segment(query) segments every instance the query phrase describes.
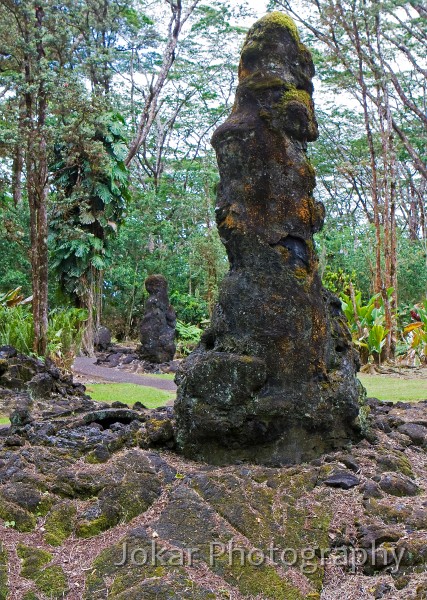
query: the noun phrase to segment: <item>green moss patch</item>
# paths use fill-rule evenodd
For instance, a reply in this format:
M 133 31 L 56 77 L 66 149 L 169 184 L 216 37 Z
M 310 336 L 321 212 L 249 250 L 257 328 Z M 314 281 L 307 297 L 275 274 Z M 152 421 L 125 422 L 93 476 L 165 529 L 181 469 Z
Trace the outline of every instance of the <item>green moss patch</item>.
M 18 544 L 17 553 L 22 562 L 21 575 L 23 577 L 33 580 L 39 575 L 42 568 L 52 560 L 52 554 L 40 549 L 28 547 L 22 544 Z
M 283 108 L 291 102 L 298 102 L 304 105 L 309 113 L 310 114 L 314 114 L 312 100 L 309 93 L 307 91 L 295 88 L 291 88 L 284 92 L 282 98 L 282 102 Z
M 47 566 L 52 559 L 52 555 L 48 552 L 37 548 L 34 548 L 19 544 L 17 548 L 17 553 L 22 562 L 21 575 L 23 577 L 32 580 L 40 591 L 48 597 L 54 599 L 63 597 L 68 588 L 66 579 L 62 568 L 56 565 Z
M 44 537 L 46 542 L 53 546 L 60 546 L 72 533 L 74 529 L 74 525 L 76 514 L 76 507 L 71 503 L 65 502 L 53 508 L 48 515 L 44 525 L 46 533 Z
M 37 595 L 32 591 L 28 591 L 23 595 L 22 600 L 39 600 Z
M 288 15 L 284 13 L 278 11 L 274 11 L 266 15 L 256 23 L 255 27 L 257 26 L 262 28 L 279 27 L 286 29 L 289 32 L 296 42 L 300 41 L 299 33 L 296 25 L 293 19 Z
M 24 509 L 13 503 L 8 502 L 0 498 L 0 519 L 2 519 L 21 532 L 30 532 L 36 527 L 36 517 Z
M 50 598 L 62 598 L 68 589 L 66 577 L 61 567 L 55 565 L 46 568 L 40 573 L 35 582 L 40 591 Z
M 76 536 L 83 538 L 89 538 L 99 534 L 117 524 L 117 519 L 108 519 L 105 515 L 101 515 L 101 516 L 93 520 L 80 522 L 76 527 Z

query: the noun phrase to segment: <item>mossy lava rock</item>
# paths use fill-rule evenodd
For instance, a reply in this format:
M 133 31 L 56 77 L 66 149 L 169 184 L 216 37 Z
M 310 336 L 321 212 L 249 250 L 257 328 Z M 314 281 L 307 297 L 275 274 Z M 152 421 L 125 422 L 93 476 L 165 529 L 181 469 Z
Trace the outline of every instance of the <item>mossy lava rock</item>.
M 176 406 L 178 446 L 186 456 L 218 464 L 241 460 L 276 465 L 290 464 L 308 460 L 328 450 L 341 447 L 361 436 L 360 406 L 364 392 L 356 377 L 358 362 L 339 300 L 322 287 L 313 237 L 323 226 L 324 206 L 314 200 L 315 173 L 306 154 L 307 142 L 317 139 L 318 131 L 312 98 L 314 68 L 310 52 L 300 41 L 295 24 L 288 16 L 274 11 L 260 20 L 250 29 L 242 51 L 235 104 L 231 115 L 214 133 L 212 143 L 216 151 L 220 174 L 216 210 L 218 229 L 229 258 L 230 270 L 222 284 L 210 328 L 204 335 L 200 345 L 184 362 L 176 378 L 179 386 Z

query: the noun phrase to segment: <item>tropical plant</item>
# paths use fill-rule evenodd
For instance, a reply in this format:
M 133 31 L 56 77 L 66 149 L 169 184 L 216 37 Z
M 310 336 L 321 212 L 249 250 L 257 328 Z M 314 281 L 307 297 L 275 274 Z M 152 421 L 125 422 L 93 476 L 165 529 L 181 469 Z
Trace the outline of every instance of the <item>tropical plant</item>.
M 0 305 L 0 345 L 9 345 L 14 347 L 20 352 L 27 354 L 33 354 L 33 349 L 34 332 L 33 329 L 33 318 L 31 313 L 26 307 L 18 306 L 11 308 Z
M 68 309 L 54 309 L 49 314 L 47 355 L 61 368 L 68 371 L 70 370 L 76 356 L 80 350 L 84 333 L 84 324 L 87 319 L 87 311 L 83 309 L 70 308 Z
M 198 327 L 190 323 L 185 323 L 178 320 L 176 324 L 176 330 L 178 343 L 177 344 L 177 354 L 183 356 L 187 356 L 196 347 L 200 340 L 202 334 L 202 330 Z
M 11 308 L 15 306 L 23 305 L 28 304 L 32 301 L 32 296 L 26 298 L 21 292 L 22 286 L 16 288 L 5 293 L 0 293 L 0 306 Z
M 55 309 L 49 313 L 48 326 L 47 356 L 59 366 L 66 370 L 70 369 L 75 356 L 79 351 L 83 333 L 82 325 L 87 318 L 87 312 L 82 309 L 69 308 L 64 310 Z M 9 345 L 14 347 L 21 353 L 33 355 L 33 343 L 34 339 L 33 316 L 27 306 L 21 305 L 10 307 L 0 305 L 0 345 Z
M 384 302 L 381 294 L 376 294 L 372 296 L 366 304 L 363 304 L 361 292 L 356 292 L 350 282 L 350 294 L 348 295 L 343 292 L 340 294 L 343 311 L 347 318 L 354 343 L 360 352 L 362 362 L 367 362 L 370 357 L 381 363 L 381 354 L 385 345 L 387 336 L 389 331 L 385 326 L 386 317 L 384 307 Z M 391 296 L 393 289 L 386 290 L 389 297 Z
M 423 302 L 415 306 L 411 313 L 413 321 L 404 327 L 402 334 L 402 336 L 407 347 L 406 358 L 416 364 L 423 362 L 427 362 L 427 298 Z
M 90 355 L 93 351 L 93 331 L 100 323 L 102 287 L 102 274 L 110 259 L 108 240 L 115 234 L 124 217 L 129 196 L 128 183 L 128 172 L 124 162 L 127 151 L 124 119 L 117 113 L 109 112 L 95 118 L 92 129 L 86 125 L 70 143 L 58 145 L 56 149 L 56 161 L 53 167 L 57 200 L 52 211 L 51 227 L 54 244 L 52 266 L 58 274 L 62 290 L 70 296 L 76 306 L 86 308 L 89 316 L 86 330 L 85 349 Z

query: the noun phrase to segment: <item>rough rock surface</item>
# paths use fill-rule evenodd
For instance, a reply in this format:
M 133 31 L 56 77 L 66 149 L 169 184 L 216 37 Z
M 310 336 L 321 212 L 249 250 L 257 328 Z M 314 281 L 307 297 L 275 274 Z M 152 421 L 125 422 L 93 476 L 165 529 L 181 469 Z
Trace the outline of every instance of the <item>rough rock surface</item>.
M 85 388 L 82 384 L 73 382 L 72 376 L 62 373 L 49 359 L 45 362 L 19 353 L 12 346 L 1 346 L 0 351 L 0 415 L 8 416 L 15 412 L 16 419 L 31 411 L 31 419 L 48 418 L 55 416 L 65 416 L 90 410 L 97 406 L 85 393 Z
M 235 105 L 229 119 L 215 131 L 212 142 L 217 154 L 220 175 L 216 211 L 219 232 L 228 254 L 231 270 L 222 284 L 211 327 L 204 335 L 200 345 L 183 364 L 176 380 L 179 386 L 176 408 L 179 446 L 186 456 L 219 465 L 238 458 L 272 465 L 297 463 L 346 444 L 360 435 L 359 400 L 362 395 L 356 376 L 358 361 L 338 299 L 322 288 L 312 235 L 323 227 L 324 207 L 313 199 L 315 174 L 306 154 L 307 142 L 315 140 L 318 134 L 312 99 L 314 67 L 310 53 L 300 41 L 295 24 L 285 15 L 275 12 L 258 21 L 250 30 L 242 51 Z
M 100 326 L 97 330 L 94 337 L 94 345 L 97 350 L 106 350 L 110 347 L 112 338 L 110 329 L 104 326 Z
M 176 314 L 168 299 L 168 286 L 165 277 L 161 275 L 151 275 L 146 279 L 145 284 L 146 289 L 149 295 L 145 305 L 145 313 L 140 328 L 140 337 L 141 345 L 138 351 L 141 358 L 152 363 L 164 363 L 173 360 L 176 349 L 175 340 Z
M 427 401 L 406 409 L 370 400 L 371 436 L 348 449 L 337 451 L 297 466 L 275 468 L 243 463 L 219 468 L 183 459 L 168 449 L 173 447 L 173 410 L 150 411 L 102 407 L 75 415 L 31 419 L 10 431 L 0 429 L 0 598 L 9 600 L 66 598 L 70 600 L 195 600 L 242 599 L 253 600 L 339 600 L 343 598 L 401 600 L 424 600 L 427 588 L 427 449 L 397 431 L 403 421 L 409 425 L 427 422 Z M 337 474 L 353 478 L 356 469 L 358 482 L 349 490 L 327 484 Z M 375 488 L 376 493 L 367 497 L 365 490 Z M 388 423 L 388 434 L 379 424 Z M 380 486 L 385 481 L 398 484 Z

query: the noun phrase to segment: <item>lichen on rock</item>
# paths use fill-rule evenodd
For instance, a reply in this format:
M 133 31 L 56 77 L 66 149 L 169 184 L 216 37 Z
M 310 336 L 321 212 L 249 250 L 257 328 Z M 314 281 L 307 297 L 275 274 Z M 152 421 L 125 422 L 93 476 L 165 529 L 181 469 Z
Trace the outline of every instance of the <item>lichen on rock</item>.
M 360 438 L 363 420 L 358 417 L 364 394 L 356 377 L 358 361 L 339 301 L 322 287 L 313 236 L 323 226 L 324 206 L 314 199 L 315 174 L 306 153 L 307 142 L 317 139 L 318 131 L 312 98 L 314 67 L 309 51 L 301 42 L 294 23 L 286 14 L 274 12 L 259 20 L 250 30 L 242 50 L 236 99 L 231 115 L 214 133 L 212 143 L 216 151 L 220 175 L 217 195 L 216 216 L 219 233 L 228 255 L 231 269 L 223 282 L 210 327 L 195 352 L 184 361 L 176 379 L 179 386 L 176 405 L 178 446 L 186 456 L 218 464 L 241 460 L 278 465 L 301 462 Z

